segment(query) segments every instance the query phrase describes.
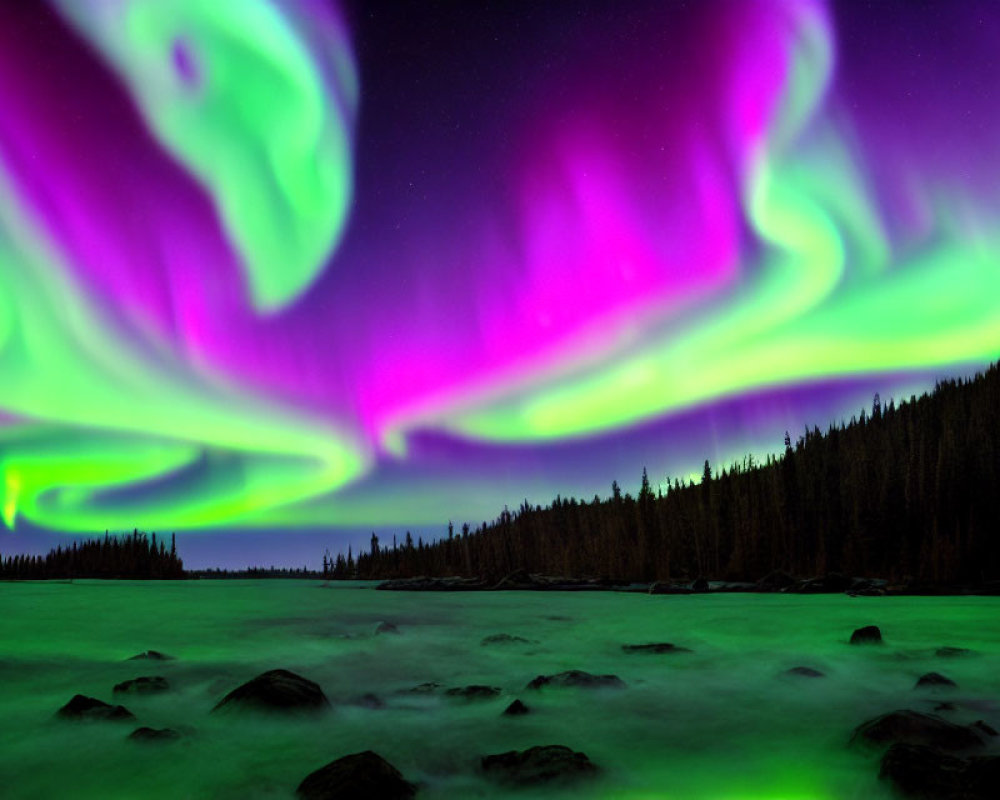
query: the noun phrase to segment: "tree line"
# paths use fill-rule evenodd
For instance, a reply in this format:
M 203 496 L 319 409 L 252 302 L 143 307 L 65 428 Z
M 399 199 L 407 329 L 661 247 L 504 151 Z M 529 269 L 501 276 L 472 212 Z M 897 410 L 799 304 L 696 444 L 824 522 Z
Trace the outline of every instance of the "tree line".
M 794 441 L 786 432 L 784 453 L 757 461 L 751 456 L 716 471 L 706 460 L 700 481 L 668 480 L 654 490 L 644 469 L 636 497 L 613 483 L 611 497 L 588 500 L 558 497 L 546 508 L 525 502 L 513 513 L 506 508 L 494 521 L 456 532 L 450 523 L 446 537 L 429 543 L 410 535 L 386 547 L 373 532 L 368 550 L 324 559 L 324 576 L 333 579 L 385 579 L 419 576 L 461 576 L 497 579 L 520 569 L 543 574 L 631 581 L 710 579 L 755 580 L 776 569 L 800 576 L 833 573 L 935 583 L 978 582 L 1000 579 L 1000 414 L 1000 368 L 995 364 L 974 378 L 940 381 L 931 393 L 884 405 L 876 393 L 870 410 L 822 431 L 808 428 Z
M 185 577 L 182 560 L 177 554 L 174 536 L 171 535 L 169 549 L 162 538 L 135 530 L 130 535 L 105 535 L 103 539 L 98 538 L 81 542 L 73 542 L 71 546 L 57 546 L 45 556 L 17 555 L 0 557 L 0 579 L 14 580 L 92 578 L 127 579 L 176 579 Z

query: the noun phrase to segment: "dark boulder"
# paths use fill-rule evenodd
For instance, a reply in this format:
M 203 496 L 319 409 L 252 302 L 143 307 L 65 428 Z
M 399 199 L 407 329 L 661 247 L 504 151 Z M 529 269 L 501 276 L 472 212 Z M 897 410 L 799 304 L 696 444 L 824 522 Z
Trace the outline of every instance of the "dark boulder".
M 164 692 L 169 690 L 169 683 L 164 677 L 156 676 L 143 676 L 116 684 L 113 688 L 113 693 L 136 694 L 152 694 Z
M 374 752 L 369 750 L 340 758 L 311 773 L 301 782 L 296 791 L 297 796 L 303 800 L 408 800 L 416 796 L 416 786 L 405 779 L 398 769 Z
M 504 633 L 500 633 L 484 637 L 480 642 L 481 646 L 515 644 L 536 644 L 533 641 L 520 636 L 512 635 Z
M 552 675 L 539 675 L 528 684 L 526 688 L 531 689 L 539 689 L 543 687 L 568 687 L 591 688 L 623 688 L 627 685 L 616 675 L 595 675 L 579 670 L 572 670 Z
M 492 587 L 495 589 L 510 589 L 533 588 L 537 588 L 537 582 L 533 576 L 523 569 L 519 569 L 505 576 Z
M 686 653 L 693 652 L 688 648 L 678 646 L 671 643 L 651 643 L 649 644 L 642 644 L 622 645 L 623 652 L 630 654 L 663 654 Z
M 803 666 L 796 666 L 785 671 L 783 674 L 793 676 L 811 678 L 819 678 L 826 677 L 824 673 L 811 667 Z
M 938 648 L 935 652 L 936 657 L 949 658 L 961 657 L 973 654 L 972 651 L 968 649 L 959 647 L 946 646 Z
M 943 752 L 928 746 L 903 743 L 895 743 L 886 752 L 882 759 L 879 775 L 880 779 L 890 781 L 904 796 L 918 798 L 956 798 L 965 797 L 963 792 L 968 764 L 966 760 Z
M 261 674 L 231 691 L 214 707 L 213 711 L 232 708 L 282 712 L 313 712 L 326 710 L 330 704 L 319 685 L 288 670 L 276 669 Z
M 174 660 L 174 657 L 155 650 L 147 650 L 146 652 L 140 653 L 129 658 L 128 660 L 154 660 L 159 661 Z
M 377 627 L 375 631 L 376 635 L 392 634 L 399 635 L 401 632 L 395 624 L 387 622 L 381 622 Z
M 763 592 L 778 592 L 796 584 L 796 579 L 787 573 L 780 570 L 776 570 L 769 573 L 758 581 L 756 585 L 757 590 Z
M 929 672 L 919 677 L 914 688 L 957 688 L 957 683 L 937 672 Z
M 922 800 L 994 800 L 997 796 L 1000 779 L 1000 756 L 961 758 L 927 746 L 896 743 L 886 752 L 881 762 L 880 779 L 891 781 L 899 793 L 906 797 L 918 798 Z
M 934 715 L 908 710 L 899 710 L 873 718 L 857 727 L 851 741 L 859 741 L 874 745 L 890 745 L 896 743 L 927 746 L 953 752 L 979 748 L 984 745 L 984 736 L 972 726 L 962 726 Z
M 855 630 L 852 634 L 850 640 L 850 644 L 881 644 L 883 641 L 880 629 L 872 624 Z
M 111 705 L 97 699 L 77 694 L 68 703 L 58 710 L 57 716 L 64 719 L 85 720 L 133 721 L 137 718 L 122 705 Z
M 693 593 L 705 593 L 709 592 L 710 588 L 708 580 L 702 576 L 693 581 L 690 587 Z
M 132 741 L 147 743 L 162 743 L 174 741 L 182 737 L 178 731 L 170 728 L 156 729 L 144 726 L 136 729 L 131 732 L 127 738 Z
M 562 745 L 534 746 L 524 751 L 511 751 L 495 755 L 484 756 L 481 760 L 481 769 L 487 776 L 504 783 L 522 786 L 534 786 L 546 784 L 555 781 L 566 781 L 593 775 L 597 772 L 597 768 L 584 753 L 574 751 Z
M 516 699 L 510 703 L 504 711 L 503 715 L 513 716 L 529 714 L 531 709 L 519 699 Z
M 500 688 L 483 685 L 467 685 L 469 686 L 451 688 L 446 690 L 445 694 L 450 697 L 472 700 L 491 699 L 500 695 L 501 691 Z

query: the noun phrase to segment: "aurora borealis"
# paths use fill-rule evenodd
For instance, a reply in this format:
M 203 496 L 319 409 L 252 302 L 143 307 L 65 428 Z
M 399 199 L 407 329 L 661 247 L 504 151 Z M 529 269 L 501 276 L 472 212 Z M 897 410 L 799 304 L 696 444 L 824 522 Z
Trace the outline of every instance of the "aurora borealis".
M 493 517 L 503 504 L 606 492 L 611 479 L 690 474 L 705 457 L 724 461 L 780 449 L 782 434 L 856 413 L 876 392 L 903 397 L 932 385 L 934 376 L 968 371 L 1000 355 L 1000 17 L 992 3 L 823 3 L 812 0 L 407 6 L 403 4 L 220 0 L 55 0 L 0 7 L 0 437 L 4 523 L 75 532 L 134 527 L 185 530 L 417 524 Z

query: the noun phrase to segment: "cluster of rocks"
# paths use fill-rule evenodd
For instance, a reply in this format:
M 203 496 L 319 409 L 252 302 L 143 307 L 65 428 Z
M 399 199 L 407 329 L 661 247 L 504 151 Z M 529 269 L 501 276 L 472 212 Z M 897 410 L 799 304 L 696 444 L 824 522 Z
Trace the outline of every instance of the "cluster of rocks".
M 123 705 L 107 703 L 97 698 L 76 694 L 56 712 L 56 717 L 65 720 L 86 721 L 137 722 L 136 716 Z M 113 685 L 112 694 L 149 695 L 169 691 L 170 685 L 166 678 L 159 676 L 142 676 Z M 179 732 L 170 728 L 156 729 L 144 726 L 135 729 L 129 734 L 128 739 L 141 742 L 174 740 L 182 736 Z M 155 650 L 149 650 L 131 657 L 129 661 L 136 660 L 165 661 L 172 660 L 172 657 Z
M 295 790 L 302 800 L 360 799 L 403 800 L 416 796 L 419 787 L 376 752 L 369 750 L 338 758 L 307 775 Z M 318 683 L 285 669 L 268 670 L 231 690 L 210 710 L 214 713 L 318 714 L 333 707 Z M 562 745 L 544 745 L 480 757 L 479 770 L 485 777 L 508 786 L 535 786 L 568 781 L 598 772 L 587 756 Z M 123 706 L 78 694 L 57 711 L 56 717 L 66 720 L 113 722 L 137 722 L 136 716 Z M 616 675 L 597 675 L 575 670 L 536 678 L 525 688 L 536 689 L 544 686 L 590 688 L 625 687 Z M 477 684 L 447 688 L 431 681 L 404 691 L 424 695 L 439 693 L 446 698 L 466 701 L 491 700 L 503 694 L 499 687 Z M 169 691 L 171 685 L 163 676 L 141 676 L 114 685 L 113 694 L 146 695 Z M 128 740 L 144 743 L 168 743 L 182 738 L 181 731 L 140 725 L 128 734 Z M 485 637 L 483 645 L 531 643 L 525 638 L 504 634 Z M 503 716 L 518 716 L 530 713 L 529 707 L 517 698 L 502 711 Z M 353 703 L 370 708 L 383 708 L 384 702 L 374 694 L 365 694 Z M 170 656 L 154 651 L 147 651 L 129 660 L 171 660 Z M 394 625 L 384 622 L 376 633 L 400 633 Z
M 999 741 L 997 731 L 981 720 L 962 725 L 937 714 L 901 708 L 865 721 L 854 730 L 849 742 L 851 746 L 882 750 L 878 774 L 904 796 L 932 800 L 985 800 L 995 798 L 1000 786 L 1000 756 L 988 751 L 989 744 Z M 380 755 L 368 750 L 337 758 L 306 776 L 295 791 L 302 800 L 326 800 L 330 798 L 415 798 L 420 788 Z M 543 786 L 595 776 L 600 770 L 586 755 L 563 745 L 550 744 L 482 756 L 477 767 L 484 777 L 511 788 Z M 332 706 L 319 684 L 286 669 L 267 670 L 227 693 L 212 709 L 213 713 L 250 712 L 254 713 L 313 714 L 327 712 Z M 523 687 L 526 692 L 568 689 L 593 690 L 623 690 L 627 684 L 616 675 L 571 670 L 536 676 Z M 77 694 L 56 713 L 62 719 L 135 723 L 137 717 L 124 706 Z M 504 693 L 500 688 L 484 684 L 449 687 L 430 681 L 402 691 L 409 695 L 428 695 L 468 702 L 497 699 Z M 163 676 L 141 676 L 114 685 L 113 694 L 146 695 L 169 691 L 171 685 Z M 685 654 L 693 651 L 669 642 L 622 644 L 623 653 L 646 656 Z M 955 681 L 934 670 L 918 677 L 912 689 L 924 695 L 957 689 Z M 130 741 L 165 744 L 183 737 L 176 729 L 141 726 L 127 735 Z M 876 625 L 867 625 L 853 630 L 848 643 L 859 648 L 883 646 L 882 632 Z M 495 634 L 482 639 L 483 647 L 534 644 L 530 640 L 507 634 Z M 791 679 L 821 679 L 826 675 L 814 667 L 799 665 L 781 673 Z M 935 650 L 937 658 L 954 659 L 972 655 L 969 649 L 947 646 Z M 517 697 L 501 713 L 507 717 L 531 714 L 531 708 Z M 376 710 L 385 704 L 376 694 L 365 694 L 352 703 Z M 170 657 L 149 650 L 135 659 L 163 661 Z M 956 711 L 955 702 L 940 702 L 934 711 Z M 400 633 L 393 624 L 384 622 L 376 633 Z
M 870 719 L 857 727 L 851 737 L 850 744 L 884 749 L 880 762 L 879 778 L 891 782 L 901 795 L 924 800 L 993 800 L 1000 790 L 1000 756 L 982 753 L 999 734 L 981 719 L 968 724 L 959 724 L 936 714 L 906 709 L 899 709 Z M 957 688 L 955 681 L 933 670 L 918 677 L 913 688 L 922 691 L 945 691 Z M 849 643 L 856 645 L 881 645 L 883 641 L 880 629 L 872 625 L 854 630 Z M 941 647 L 934 652 L 939 658 L 955 658 L 972 654 L 967 648 Z M 934 711 L 954 711 L 958 707 L 952 702 L 941 702 Z

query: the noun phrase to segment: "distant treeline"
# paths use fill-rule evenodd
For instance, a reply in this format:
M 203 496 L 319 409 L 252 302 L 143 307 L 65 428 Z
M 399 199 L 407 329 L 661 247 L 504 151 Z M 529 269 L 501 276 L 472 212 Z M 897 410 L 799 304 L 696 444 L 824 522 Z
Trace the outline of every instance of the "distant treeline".
M 239 570 L 232 570 L 216 568 L 188 571 L 187 576 L 191 578 L 220 579 L 317 579 L 325 577 L 320 571 L 310 570 L 306 567 L 298 568 L 279 568 L 271 566 L 267 567 L 249 567 Z
M 700 483 L 667 480 L 667 488 L 653 490 L 644 470 L 638 497 L 623 493 L 615 482 L 610 499 L 586 501 L 558 497 L 546 508 L 525 503 L 513 513 L 505 509 L 495 521 L 456 534 L 450 523 L 447 537 L 432 543 L 414 542 L 408 532 L 403 542 L 384 547 L 373 533 L 368 551 L 324 559 L 324 573 L 333 578 L 385 579 L 423 575 L 498 578 L 519 569 L 543 574 L 645 581 L 703 577 L 733 580 L 755 580 L 776 569 L 803 576 L 833 572 L 938 583 L 975 582 L 1000 578 L 1000 369 L 995 365 L 973 379 L 939 382 L 933 392 L 897 405 L 874 396 L 871 412 L 821 431 L 807 428 L 794 444 L 786 432 L 784 454 L 758 462 L 751 457 L 715 472 L 706 460 Z
M 55 579 L 78 578 L 141 579 L 176 579 L 185 577 L 182 560 L 177 554 L 173 534 L 168 549 L 162 538 L 135 530 L 132 534 L 110 535 L 82 542 L 73 542 L 72 546 L 59 546 L 44 556 L 17 555 L 0 558 L 0 579 Z

